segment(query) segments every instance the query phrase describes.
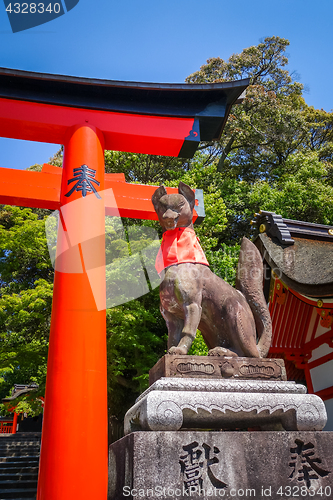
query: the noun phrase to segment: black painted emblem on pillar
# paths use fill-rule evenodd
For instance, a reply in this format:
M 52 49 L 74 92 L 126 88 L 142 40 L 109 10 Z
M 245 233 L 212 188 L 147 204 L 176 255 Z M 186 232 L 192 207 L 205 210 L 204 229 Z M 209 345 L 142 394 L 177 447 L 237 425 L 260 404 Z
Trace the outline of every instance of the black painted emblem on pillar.
M 70 190 L 69 192 L 65 194 L 66 197 L 70 197 L 74 191 L 81 191 L 84 198 L 88 192 L 89 193 L 94 192 L 95 196 L 99 199 L 101 199 L 101 197 L 96 190 L 94 185 L 95 183 L 98 187 L 101 183 L 95 179 L 96 170 L 90 169 L 87 165 L 83 164 L 78 168 L 74 168 L 73 171 L 74 177 L 68 180 L 68 185 L 75 182 L 74 186 Z

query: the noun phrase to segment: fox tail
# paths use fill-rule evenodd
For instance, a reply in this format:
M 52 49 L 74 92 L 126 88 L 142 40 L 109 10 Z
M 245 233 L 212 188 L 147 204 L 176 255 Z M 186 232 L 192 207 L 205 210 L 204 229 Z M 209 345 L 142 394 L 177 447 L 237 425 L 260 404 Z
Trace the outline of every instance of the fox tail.
M 258 339 L 257 347 L 260 357 L 266 357 L 270 348 L 272 335 L 272 324 L 270 315 L 263 292 L 263 265 L 260 253 L 256 246 L 248 239 L 244 237 L 241 244 L 240 255 L 238 265 L 236 283 L 235 287 L 244 295 L 251 309 L 255 321 Z

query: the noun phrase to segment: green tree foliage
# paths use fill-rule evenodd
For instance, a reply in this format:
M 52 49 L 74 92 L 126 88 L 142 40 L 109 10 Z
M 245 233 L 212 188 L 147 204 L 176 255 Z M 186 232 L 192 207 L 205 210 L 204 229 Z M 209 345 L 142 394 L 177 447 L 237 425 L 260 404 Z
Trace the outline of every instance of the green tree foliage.
M 107 310 L 107 341 L 108 363 L 108 392 L 109 406 L 112 410 L 112 414 L 116 416 L 121 421 L 124 414 L 140 392 L 148 387 L 148 372 L 161 356 L 165 354 L 167 334 L 165 324 L 158 307 L 159 301 L 158 288 L 141 298 Z
M 158 235 L 154 229 L 148 226 L 144 226 L 125 224 L 119 217 L 108 217 L 106 225 L 106 252 L 107 314 L 108 389 L 109 406 L 114 416 L 122 420 L 124 413 L 128 408 L 129 401 L 134 401 L 138 394 L 148 386 L 148 371 L 165 352 L 166 342 L 166 327 L 159 310 L 159 300 L 158 287 L 160 280 L 154 268 L 154 264 L 159 245 Z
M 287 167 L 290 174 L 283 174 L 280 179 L 275 180 L 270 184 L 266 181 L 258 181 L 254 184 L 249 196 L 249 208 L 256 210 L 258 206 L 263 210 L 274 211 L 286 218 L 288 218 L 330 225 L 333 221 L 333 188 L 327 181 L 329 173 L 329 169 L 326 163 L 319 161 L 317 152 L 299 152 L 289 157 L 287 161 Z
M 39 278 L 49 282 L 53 282 L 53 272 L 50 266 L 50 261 L 46 241 L 44 223 L 30 208 L 22 209 L 16 207 L 4 206 L 0 213 L 0 258 L 1 266 L 0 283 L 1 287 L 12 292 L 18 292 L 32 286 Z
M 246 78 L 250 78 L 250 86 L 247 91 L 243 104 L 233 108 L 220 142 L 214 144 L 204 145 L 214 149 L 212 155 L 218 158 L 217 167 L 219 171 L 230 170 L 239 178 L 249 181 L 254 180 L 258 175 L 266 178 L 274 174 L 274 166 L 281 165 L 304 141 L 307 134 L 306 120 L 302 113 L 305 103 L 302 97 L 302 84 L 293 81 L 292 77 L 285 68 L 288 63 L 285 51 L 289 44 L 287 40 L 276 37 L 269 37 L 256 46 L 245 49 L 239 54 L 233 54 L 227 62 L 219 58 L 209 59 L 206 64 L 201 67 L 199 71 L 189 76 L 186 81 L 190 83 L 221 82 Z
M 159 185 L 180 175 L 189 168 L 189 163 L 181 159 L 169 157 L 139 154 L 133 154 L 124 152 L 112 151 L 105 151 L 105 171 L 108 173 L 124 173 L 127 182 L 135 183 Z
M 233 54 L 227 62 L 219 58 L 213 58 L 186 79 L 190 83 L 220 82 L 232 79 L 249 78 L 250 84 L 242 105 L 234 106 L 220 141 L 202 145 L 202 151 L 221 174 L 219 182 L 219 191 L 226 206 L 227 227 L 220 236 L 219 243 L 236 244 L 243 235 L 251 236 L 250 223 L 253 214 L 261 209 L 274 211 L 286 217 L 329 224 L 333 223 L 329 200 L 333 198 L 330 186 L 332 186 L 333 114 L 307 106 L 302 95 L 303 86 L 295 81 L 286 68 L 288 61 L 285 52 L 290 42 L 278 37 L 268 37 L 256 46 L 245 49 L 239 54 Z
M 309 130 L 309 135 L 308 140 L 305 146 L 305 149 L 309 149 L 318 153 L 318 159 L 322 161 L 331 162 L 333 158 L 333 114 L 322 110 L 317 110 L 312 107 L 307 107 L 305 111 L 305 116 Z
M 40 390 L 35 395 L 43 394 L 45 383 L 48 344 L 53 286 L 53 272 L 48 254 L 44 223 L 31 209 L 5 206 L 0 210 L 0 281 L 1 285 L 0 306 L 0 392 L 1 398 L 8 396 L 14 384 L 28 384 L 34 382 L 40 385 Z M 29 407 L 31 411 L 41 411 L 40 404 L 35 405 L 36 398 L 27 397 L 25 409 Z

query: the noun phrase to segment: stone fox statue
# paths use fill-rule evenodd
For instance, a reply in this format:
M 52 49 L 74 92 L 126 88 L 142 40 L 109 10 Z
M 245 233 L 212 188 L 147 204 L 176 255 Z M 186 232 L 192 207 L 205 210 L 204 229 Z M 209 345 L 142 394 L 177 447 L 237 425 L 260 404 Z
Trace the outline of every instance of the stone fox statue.
M 168 354 L 186 355 L 199 328 L 212 355 L 229 356 L 266 357 L 270 346 L 272 331 L 270 316 L 262 290 L 263 276 L 263 265 L 259 251 L 252 242 L 244 237 L 242 241 L 237 273 L 236 288 L 231 286 L 212 272 L 194 232 L 192 218 L 195 201 L 195 194 L 189 186 L 181 182 L 178 188 L 178 194 L 167 194 L 165 187 L 161 186 L 153 193 L 152 200 L 154 207 L 164 231 L 161 247 L 156 260 L 156 268 L 159 273 L 165 268 L 165 275 L 160 287 L 161 312 L 166 322 L 168 330 Z

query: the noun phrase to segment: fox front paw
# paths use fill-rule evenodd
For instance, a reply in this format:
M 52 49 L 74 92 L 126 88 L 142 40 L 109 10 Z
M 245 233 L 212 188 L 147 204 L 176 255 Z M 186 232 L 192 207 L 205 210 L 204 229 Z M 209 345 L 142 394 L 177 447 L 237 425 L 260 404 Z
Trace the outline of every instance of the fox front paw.
M 238 355 L 234 352 L 228 349 L 218 346 L 214 348 L 210 350 L 209 349 L 208 356 L 233 357 L 238 357 Z
M 187 351 L 185 347 L 172 346 L 168 351 L 168 354 L 177 355 L 187 355 Z

